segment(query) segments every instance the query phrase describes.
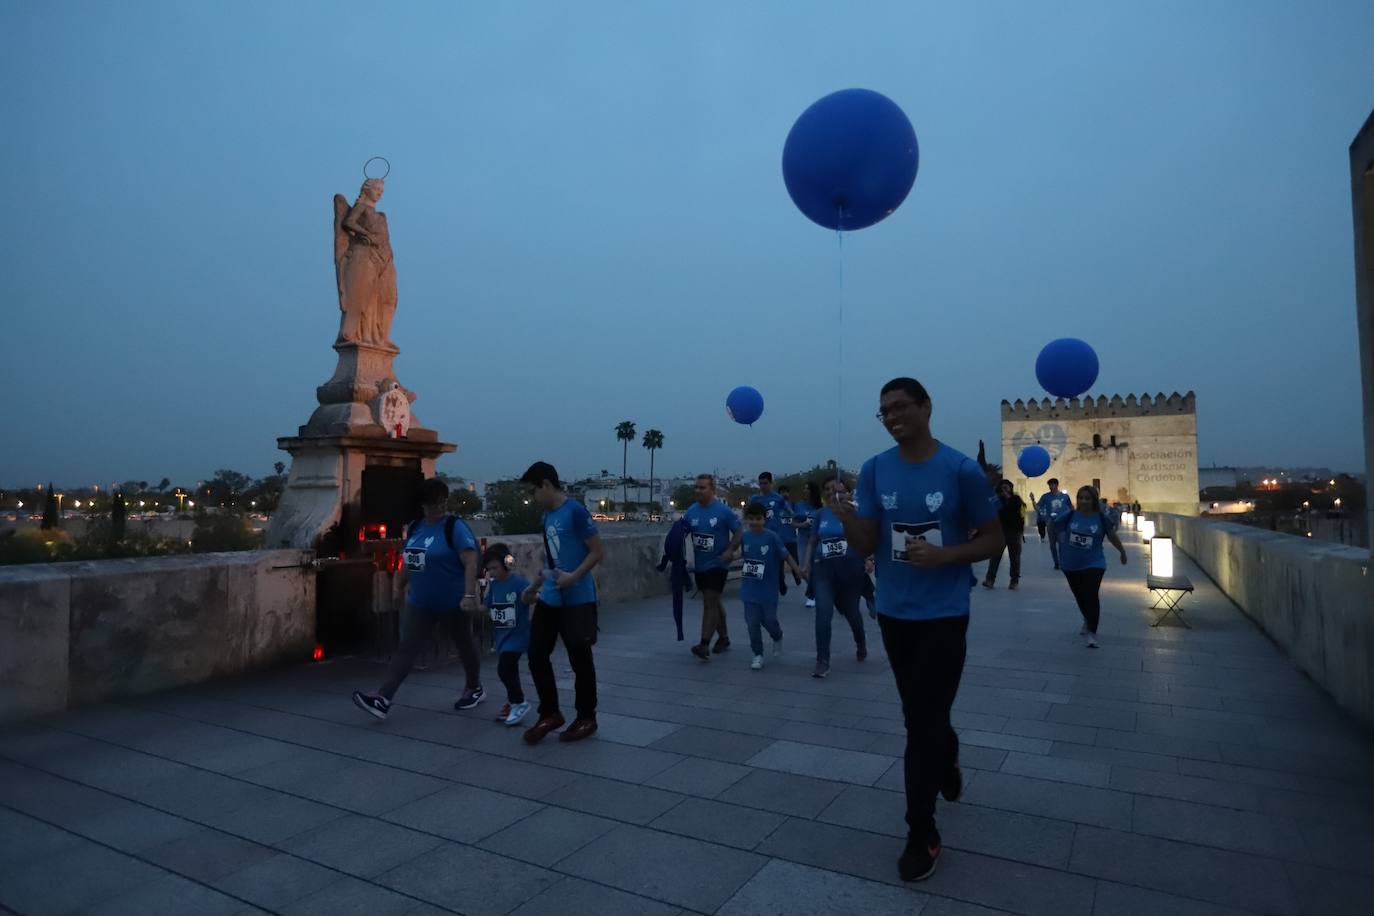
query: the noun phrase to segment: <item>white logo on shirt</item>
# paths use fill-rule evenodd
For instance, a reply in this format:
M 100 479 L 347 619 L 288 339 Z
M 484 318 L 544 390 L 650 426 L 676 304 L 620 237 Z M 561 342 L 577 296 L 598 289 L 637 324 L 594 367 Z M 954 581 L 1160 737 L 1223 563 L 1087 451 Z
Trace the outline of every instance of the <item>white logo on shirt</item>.
M 560 550 L 559 532 L 556 526 L 551 524 L 546 527 L 546 536 L 550 557 L 556 566 L 558 561 Z
M 709 521 L 709 526 L 713 527 L 717 526 L 718 518 L 712 517 Z
M 423 542 L 423 546 L 427 549 L 432 543 L 434 539 L 433 535 L 425 538 Z
M 943 494 L 940 490 L 926 495 L 925 500 L 928 510 L 932 513 L 937 512 L 943 503 Z
M 881 494 L 881 499 L 882 505 L 885 510 L 894 510 L 898 508 L 898 493 L 895 491 L 889 494 Z
M 761 548 L 761 554 L 765 556 L 769 553 L 769 546 L 764 544 Z

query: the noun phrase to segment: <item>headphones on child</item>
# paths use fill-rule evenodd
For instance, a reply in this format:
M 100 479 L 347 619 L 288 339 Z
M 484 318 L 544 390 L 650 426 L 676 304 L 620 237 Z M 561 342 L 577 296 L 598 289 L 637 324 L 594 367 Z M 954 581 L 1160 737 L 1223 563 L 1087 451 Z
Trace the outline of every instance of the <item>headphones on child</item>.
M 488 563 L 494 560 L 501 564 L 503 571 L 510 572 L 515 562 L 515 558 L 511 553 L 509 547 L 503 543 L 498 543 L 492 545 L 488 548 L 484 557 L 484 563 Z

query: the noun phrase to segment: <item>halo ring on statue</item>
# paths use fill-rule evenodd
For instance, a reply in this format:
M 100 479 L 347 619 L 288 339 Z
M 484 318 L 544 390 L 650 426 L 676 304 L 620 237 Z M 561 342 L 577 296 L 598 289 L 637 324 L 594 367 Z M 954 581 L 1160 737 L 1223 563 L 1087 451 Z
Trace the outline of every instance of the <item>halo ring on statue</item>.
M 364 165 L 363 169 L 365 180 L 371 180 L 375 179 L 384 180 L 389 176 L 390 166 L 389 160 L 383 157 L 376 156 L 369 159 Z M 382 175 L 376 176 L 370 175 L 368 170 L 372 163 L 379 161 L 385 164 L 385 171 Z

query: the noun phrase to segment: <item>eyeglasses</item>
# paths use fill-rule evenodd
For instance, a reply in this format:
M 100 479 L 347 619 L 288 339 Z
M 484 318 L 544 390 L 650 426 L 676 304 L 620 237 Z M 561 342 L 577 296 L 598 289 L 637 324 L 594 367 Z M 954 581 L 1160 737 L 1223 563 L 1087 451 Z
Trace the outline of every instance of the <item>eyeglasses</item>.
M 894 416 L 915 406 L 915 402 L 911 401 L 906 401 L 890 405 L 884 408 L 880 408 L 875 414 L 876 419 L 883 421 L 889 417 Z

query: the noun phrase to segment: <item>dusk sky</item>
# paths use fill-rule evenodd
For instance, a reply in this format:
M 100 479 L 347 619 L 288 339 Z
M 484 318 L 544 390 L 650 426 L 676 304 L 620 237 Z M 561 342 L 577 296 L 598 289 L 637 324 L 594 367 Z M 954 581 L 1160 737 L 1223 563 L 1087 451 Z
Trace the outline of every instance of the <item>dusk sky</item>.
M 358 195 L 363 160 L 382 154 L 393 163 L 384 198 L 399 277 L 396 368 L 422 422 L 461 447 L 439 469 L 481 481 L 517 473 L 538 457 L 571 475 L 620 468 L 619 420 L 664 431 L 659 472 L 798 470 L 834 456 L 841 368 L 846 466 L 892 444 L 872 414 L 886 379 L 914 374 L 932 391 L 935 435 L 966 452 L 999 440 L 999 400 L 1042 396 L 1032 371 L 1037 350 L 1052 337 L 1083 336 L 1104 363 L 1094 394 L 1197 391 L 1202 464 L 1362 466 L 1348 145 L 1374 106 L 1374 2 L 778 3 L 130 3 L 7 2 L 0 11 L 4 123 L 0 170 L 7 178 L 1 382 L 8 395 L 0 485 L 206 479 L 217 467 L 270 474 L 278 436 L 295 434 L 333 368 L 339 317 L 332 260 L 332 194 Z M 906 111 L 922 144 L 915 189 L 893 217 L 843 238 L 844 324 L 839 325 L 838 240 L 795 210 L 781 181 L 781 147 L 794 120 L 816 98 L 850 86 L 882 91 Z M 723 399 L 739 383 L 762 390 L 766 414 L 752 429 L 728 421 Z M 647 453 L 635 444 L 630 473 L 647 475 Z

